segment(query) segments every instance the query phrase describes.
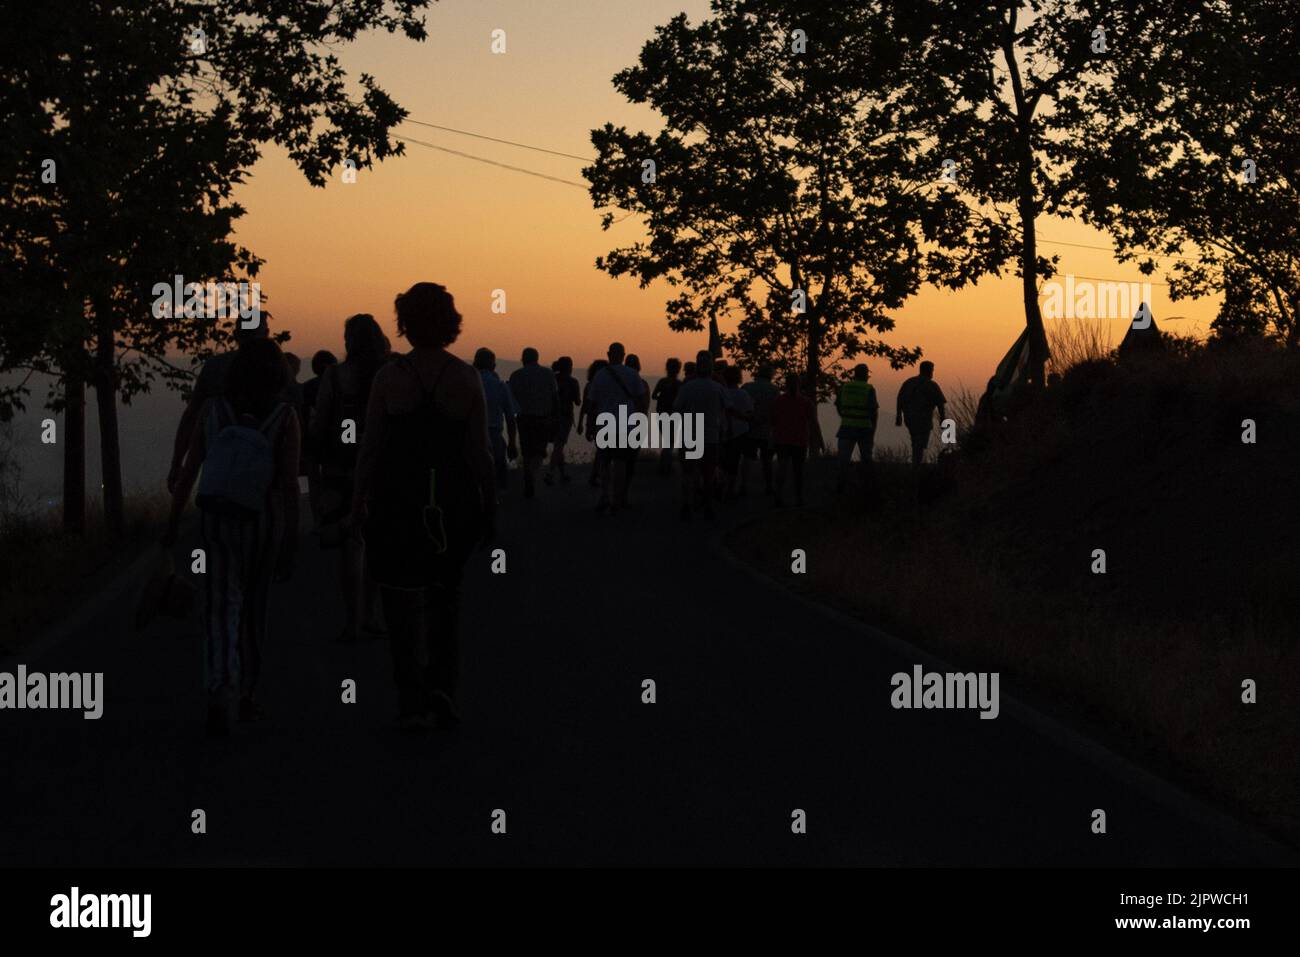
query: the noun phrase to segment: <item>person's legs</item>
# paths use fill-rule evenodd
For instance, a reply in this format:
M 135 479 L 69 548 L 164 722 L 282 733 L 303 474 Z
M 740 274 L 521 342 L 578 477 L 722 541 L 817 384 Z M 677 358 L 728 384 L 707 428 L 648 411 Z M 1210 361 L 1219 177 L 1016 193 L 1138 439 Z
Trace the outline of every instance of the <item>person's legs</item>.
M 367 571 L 365 560 L 365 548 L 364 541 L 361 545 L 361 628 L 376 637 L 386 631 L 379 594 L 379 587 Z
M 713 497 L 716 484 L 717 467 L 719 456 L 719 445 L 715 443 L 705 443 L 704 448 L 704 454 L 700 461 L 703 482 L 705 491 L 704 510 L 706 517 L 713 517 Z
M 518 425 L 524 473 L 524 495 L 531 498 L 534 494 L 536 474 L 545 456 L 547 440 L 546 430 L 547 424 L 545 419 L 535 416 L 518 416 Z
M 783 505 L 783 495 L 790 456 L 786 446 L 780 446 L 775 449 L 776 460 L 774 481 L 775 505 L 779 506 Z
M 232 707 L 239 680 L 240 613 L 242 601 L 242 585 L 238 551 L 230 522 L 203 512 L 201 519 L 201 534 L 207 562 L 207 573 L 205 577 L 204 627 L 205 639 L 205 683 L 208 694 L 208 730 L 218 733 L 228 733 Z
M 692 503 L 693 481 L 695 477 L 698 460 L 693 460 L 686 458 L 686 449 L 679 450 L 682 501 L 680 510 L 682 519 L 689 519 Z
M 423 623 L 426 594 L 425 589 L 403 589 L 380 586 L 388 625 L 394 677 L 399 699 L 399 719 L 424 716 L 428 710 L 428 693 L 425 683 L 426 662 L 421 660 L 424 654 Z
M 842 429 L 837 437 L 838 455 L 838 468 L 837 491 L 843 491 L 847 484 L 853 450 L 857 441 L 856 436 Z
M 612 487 L 612 479 L 613 449 L 598 449 L 595 454 L 595 461 L 594 470 L 600 490 L 598 500 L 598 509 L 603 509 L 609 506 Z
M 535 493 L 535 478 L 537 470 L 541 460 L 541 456 L 531 455 L 524 456 L 523 466 L 524 470 L 524 493 L 525 497 L 532 497 Z
M 872 468 L 872 456 L 874 435 L 872 431 L 863 429 L 855 440 L 856 447 L 859 454 L 860 470 L 867 478 Z
M 929 442 L 930 434 L 930 430 L 919 432 L 914 431 L 910 433 L 912 448 L 912 459 L 913 465 L 919 465 L 923 463 Z
M 265 512 L 256 521 L 246 523 L 242 533 L 246 539 L 246 565 L 244 575 L 244 597 L 241 613 L 240 680 L 241 720 L 255 717 L 252 704 L 260 677 L 263 650 L 268 632 L 269 610 L 269 597 L 279 550 L 284 534 L 282 519 Z
M 567 478 L 565 472 L 565 448 L 572 428 L 571 424 L 566 425 L 562 424 L 556 434 L 548 467 L 548 477 L 556 472 L 563 478 Z
M 424 684 L 430 696 L 430 708 L 442 724 L 449 725 L 460 721 L 453 704 L 458 686 L 460 658 L 459 626 L 463 569 L 469 550 L 463 549 L 456 554 L 447 554 L 440 563 L 436 583 L 427 591 L 423 625 L 426 660 Z
M 804 471 L 804 463 L 806 455 L 806 449 L 802 447 L 797 447 L 791 458 L 796 505 L 803 505 Z
M 362 542 L 349 535 L 344 537 L 339 553 L 339 585 L 343 596 L 345 609 L 345 625 L 339 640 L 346 641 L 354 641 L 358 639 L 362 618 L 364 555 Z
M 441 691 L 450 699 L 454 700 L 458 684 L 460 653 L 459 638 L 460 590 L 459 575 L 456 580 L 438 584 L 428 589 L 424 620 L 424 628 L 427 658 L 425 684 L 432 691 Z
M 493 458 L 495 476 L 498 489 L 503 490 L 507 489 L 508 469 L 507 444 L 501 429 L 489 429 L 490 446 Z
M 759 448 L 765 495 L 773 492 L 773 461 L 774 453 L 770 438 L 760 442 Z

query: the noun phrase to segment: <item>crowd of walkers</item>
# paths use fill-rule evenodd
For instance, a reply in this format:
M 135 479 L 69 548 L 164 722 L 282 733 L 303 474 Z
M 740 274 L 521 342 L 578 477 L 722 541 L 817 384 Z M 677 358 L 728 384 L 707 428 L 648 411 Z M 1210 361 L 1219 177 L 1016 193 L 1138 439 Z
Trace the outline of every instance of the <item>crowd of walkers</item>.
M 804 502 L 804 466 L 811 448 L 823 448 L 814 399 L 798 374 L 775 383 L 772 367 L 759 367 L 747 383 L 740 368 L 701 350 L 691 362 L 669 359 L 653 390 L 643 377 L 640 359 L 615 341 L 578 383 L 570 356 L 544 366 L 536 348 L 523 349 L 521 366 L 503 382 L 492 350 L 480 347 L 469 365 L 447 351 L 459 336 L 461 319 L 450 292 L 435 283 L 418 283 L 395 299 L 396 329 L 409 351 L 395 352 L 374 316 L 358 313 L 343 323 L 344 359 L 322 350 L 311 357 L 311 380 L 298 384 L 298 358 L 280 351 L 263 318 L 253 330 L 236 330 L 237 348 L 205 362 L 177 429 L 168 483 L 173 499 L 164 545 L 175 543 L 182 515 L 195 488 L 205 560 L 203 613 L 209 732 L 227 735 L 234 721 L 254 721 L 263 715 L 257 690 L 272 583 L 291 577 L 298 543 L 300 476 L 305 477 L 312 523 L 322 548 L 336 550 L 345 615 L 340 641 L 387 636 L 399 700 L 399 726 L 410 730 L 455 726 L 460 586 L 466 561 L 476 545 L 494 537 L 498 495 L 510 487 L 510 462 L 518 458 L 524 498 L 537 496 L 537 483 L 569 483 L 567 447 L 574 430 L 594 441 L 602 416 L 649 412 L 692 414 L 703 427 L 698 455 L 666 448 L 642 464 L 637 448 L 597 446 L 590 476 L 598 512 L 625 510 L 639 463 L 664 476 L 680 472 L 682 519 L 713 514 L 715 503 L 746 496 L 757 473 L 774 506 Z M 855 451 L 869 470 L 879 407 L 866 365 L 858 365 L 836 398 L 841 486 Z M 915 463 L 925 455 L 936 409 L 943 416 L 944 399 L 928 362 L 900 391 L 896 421 L 909 427 Z

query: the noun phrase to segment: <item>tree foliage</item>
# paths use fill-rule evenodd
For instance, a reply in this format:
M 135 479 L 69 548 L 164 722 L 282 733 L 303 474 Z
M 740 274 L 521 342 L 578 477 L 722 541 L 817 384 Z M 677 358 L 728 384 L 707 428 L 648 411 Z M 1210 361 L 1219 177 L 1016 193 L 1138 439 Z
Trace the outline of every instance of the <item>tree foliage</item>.
M 958 287 L 997 265 L 1006 245 L 999 223 L 972 220 L 966 205 L 922 159 L 923 104 L 902 94 L 899 82 L 925 35 L 905 12 L 886 4 L 714 0 L 711 17 L 693 25 L 681 14 L 657 30 L 634 65 L 616 75 L 613 85 L 632 103 L 649 105 L 663 121 L 657 134 L 608 125 L 592 132 L 599 158 L 586 171 L 594 204 L 640 213 L 649 237 L 599 257 L 597 267 L 615 276 L 635 276 L 643 286 L 662 278 L 676 291 L 667 304 L 668 324 L 677 331 L 702 331 L 711 317 L 736 319 L 722 343 L 749 366 L 768 361 L 811 375 L 826 391 L 834 365 L 859 356 L 881 356 L 897 368 L 917 360 L 919 348 L 886 342 L 894 311 L 926 282 Z
M 1300 104 L 1296 94 L 1295 66 L 1300 50 L 1296 3 L 1267 0 L 1243 4 L 1198 0 L 1177 7 L 1177 14 L 1146 25 L 1135 41 L 1137 52 L 1109 86 L 1094 90 L 1080 114 L 1080 131 L 1106 148 L 1088 156 L 1086 193 L 1089 218 L 1112 233 L 1121 257 L 1138 261 L 1145 273 L 1164 268 L 1173 300 L 1223 294 L 1223 304 L 1214 325 L 1217 335 L 1272 335 L 1293 349 L 1300 346 Z
M 167 358 L 179 350 L 201 358 L 223 340 L 227 330 L 209 320 L 151 315 L 152 286 L 179 273 L 194 283 L 253 277 L 261 260 L 229 239 L 233 225 L 244 210 L 231 196 L 268 142 L 283 147 L 311 184 L 320 186 L 346 157 L 362 169 L 403 150 L 387 133 L 405 114 L 368 74 L 350 84 L 334 50 L 366 29 L 399 30 L 417 41 L 426 35 L 419 12 L 429 0 L 342 0 L 330 3 L 283 4 L 265 0 L 238 0 L 217 4 L 152 1 L 129 4 L 82 3 L 74 17 L 57 5 L 36 5 L 8 24 L 0 92 L 7 127 L 0 157 L 8 193 L 0 211 L 0 294 L 0 368 L 88 375 L 80 364 L 107 326 L 114 336 L 114 386 L 127 399 L 159 376 L 173 381 L 184 374 Z M 0 416 L 22 404 L 26 389 L 20 382 L 0 392 Z M 45 182 L 46 160 L 54 161 L 55 182 Z

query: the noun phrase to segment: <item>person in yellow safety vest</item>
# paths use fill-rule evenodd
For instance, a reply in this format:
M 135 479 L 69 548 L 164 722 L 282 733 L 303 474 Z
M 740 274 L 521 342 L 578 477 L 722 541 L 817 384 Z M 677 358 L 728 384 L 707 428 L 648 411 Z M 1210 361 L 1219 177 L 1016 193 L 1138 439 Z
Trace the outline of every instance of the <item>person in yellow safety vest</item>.
M 835 406 L 841 417 L 841 424 L 837 433 L 839 466 L 838 491 L 844 491 L 854 448 L 858 448 L 864 471 L 871 468 L 873 444 L 879 408 L 878 400 L 873 386 L 868 382 L 869 372 L 865 363 L 854 366 L 853 378 L 843 383 L 835 401 Z

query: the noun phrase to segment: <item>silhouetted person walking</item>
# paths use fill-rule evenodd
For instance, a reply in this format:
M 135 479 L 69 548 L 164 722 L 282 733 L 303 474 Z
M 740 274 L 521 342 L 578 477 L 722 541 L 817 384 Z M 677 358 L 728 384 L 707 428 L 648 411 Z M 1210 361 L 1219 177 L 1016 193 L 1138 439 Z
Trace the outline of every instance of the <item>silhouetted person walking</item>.
M 843 491 L 846 486 L 853 452 L 857 447 L 864 472 L 869 473 L 872 466 L 873 445 L 879 410 L 879 404 L 874 388 L 869 382 L 869 371 L 867 365 L 859 363 L 854 368 L 852 378 L 842 384 L 834 404 L 842 419 L 837 435 L 839 465 L 838 478 L 838 490 Z
M 537 471 L 545 457 L 547 446 L 552 440 L 559 411 L 559 400 L 555 374 L 551 370 L 540 365 L 537 349 L 529 347 L 524 349 L 522 355 L 522 367 L 510 375 L 508 382 L 518 409 L 518 426 L 524 473 L 524 496 L 530 499 L 535 493 L 535 480 Z
M 713 378 L 713 362 L 711 354 L 706 350 L 701 350 L 697 355 L 693 370 L 694 374 L 685 380 L 678 391 L 673 410 L 685 415 L 697 415 L 702 425 L 702 456 L 694 459 L 687 457 L 685 447 L 679 452 L 682 475 L 682 495 L 681 516 L 684 521 L 691 518 L 693 497 L 702 508 L 707 519 L 713 517 L 713 490 L 723 434 L 726 403 L 724 388 Z
M 773 480 L 772 465 L 773 451 L 770 428 L 771 404 L 780 392 L 772 381 L 773 369 L 765 364 L 757 369 L 753 380 L 741 387 L 751 398 L 753 409 L 748 436 L 752 452 L 750 458 L 757 457 L 761 463 L 765 494 L 771 494 L 773 490 Z
M 164 545 L 175 544 L 180 520 L 201 467 L 202 475 L 197 496 L 206 566 L 204 581 L 205 682 L 208 694 L 208 732 L 228 734 L 237 695 L 240 721 L 261 716 L 254 699 L 267 627 L 269 592 L 272 580 L 286 580 L 292 573 L 298 526 L 298 464 L 301 440 L 298 419 L 289 403 L 280 401 L 290 373 L 280 348 L 267 338 L 245 343 L 231 361 L 223 380 L 223 394 L 209 399 L 200 408 L 187 455 L 177 477 Z
M 498 490 L 506 490 L 508 482 L 508 461 L 518 456 L 517 439 L 517 418 L 518 410 L 512 393 L 496 374 L 496 357 L 492 351 L 484 346 L 476 351 L 473 365 L 480 375 L 485 397 L 488 434 Z
M 897 401 L 896 425 L 906 424 L 911 440 L 913 465 L 920 465 L 924 460 L 933 426 L 934 412 L 938 410 L 940 421 L 944 418 L 946 400 L 938 384 L 933 381 L 934 363 L 924 360 L 919 367 L 919 374 L 906 380 L 901 387 Z
M 624 365 L 625 349 L 621 343 L 613 342 L 607 349 L 608 362 L 592 379 L 590 394 L 592 409 L 588 416 L 588 432 L 593 438 L 599 429 L 598 419 L 605 414 L 612 415 L 617 422 L 620 417 L 620 408 L 626 417 L 643 408 L 643 401 L 648 402 L 648 394 L 644 388 L 645 384 L 636 371 Z M 625 507 L 632 460 L 638 450 L 619 446 L 596 449 L 595 469 L 602 484 L 597 507 L 598 512 Z
M 413 346 L 410 352 L 385 365 L 374 380 L 367 416 L 367 425 L 359 459 L 350 525 L 364 532 L 370 571 L 382 590 L 399 698 L 399 726 L 409 731 L 428 728 L 432 717 L 444 728 L 460 721 L 453 702 L 458 678 L 460 589 L 465 561 L 478 541 L 491 537 L 495 525 L 496 495 L 482 381 L 477 371 L 445 350 L 459 336 L 461 319 L 451 295 L 440 284 L 418 283 L 396 298 L 397 330 Z
M 547 485 L 553 482 L 553 474 L 558 474 L 562 482 L 568 483 L 569 479 L 566 470 L 565 449 L 574 427 L 575 411 L 581 404 L 581 390 L 576 378 L 572 375 L 573 361 L 571 357 L 562 356 L 553 363 L 552 370 L 555 374 L 558 394 L 558 414 L 551 458 L 546 476 Z
M 784 504 L 785 479 L 787 471 L 792 471 L 796 505 L 803 505 L 803 485 L 804 465 L 813 436 L 816 416 L 816 405 L 802 391 L 799 376 L 787 375 L 784 392 L 773 400 L 771 411 L 771 432 L 776 456 L 774 505 L 781 508 Z
M 655 411 L 661 414 L 672 413 L 676 396 L 681 384 L 679 377 L 681 370 L 681 361 L 676 358 L 668 358 L 665 367 L 665 376 L 657 382 L 651 396 L 652 401 L 656 403 Z M 659 474 L 666 475 L 671 474 L 673 450 L 666 448 L 661 451 L 659 465 Z
M 363 630 L 380 635 L 383 628 L 375 621 L 377 588 L 365 574 L 364 549 L 358 537 L 342 534 L 342 522 L 348 515 L 354 493 L 354 479 L 360 445 L 363 440 L 370 392 L 375 375 L 388 358 L 388 340 L 371 314 L 355 314 L 344 322 L 345 361 L 329 368 L 322 379 L 312 417 L 311 447 L 318 464 L 320 491 L 318 497 L 323 547 L 339 546 L 339 580 L 345 606 L 345 622 L 340 641 L 357 641 Z
M 190 447 L 193 433 L 200 420 L 200 412 L 207 400 L 224 394 L 227 374 L 236 355 L 248 343 L 267 338 L 269 333 L 266 315 L 259 315 L 254 328 L 244 328 L 242 320 L 236 323 L 233 333 L 235 348 L 230 351 L 213 355 L 206 360 L 200 370 L 179 423 L 173 446 L 173 454 L 167 478 L 168 492 L 174 492 L 184 459 Z M 286 394 L 285 400 L 291 402 L 291 397 Z M 288 372 L 286 367 L 286 393 Z
M 747 492 L 746 483 L 745 464 L 752 455 L 748 437 L 753 416 L 753 399 L 741 386 L 743 375 L 739 366 L 730 366 L 724 371 L 725 433 L 721 456 L 726 494 L 730 499 Z
M 324 372 L 338 361 L 335 355 L 327 350 L 318 350 L 311 359 L 313 378 L 302 385 L 303 417 L 301 423 L 304 439 L 299 472 L 307 477 L 309 506 L 311 510 L 313 531 L 319 530 L 321 520 L 319 498 L 321 493 L 319 463 L 311 438 L 311 422 Z
M 577 431 L 590 441 L 594 440 L 596 429 L 595 417 L 596 419 L 595 401 L 592 394 L 593 381 L 596 375 L 609 364 L 606 359 L 595 359 L 588 368 L 576 425 Z M 588 484 L 593 488 L 598 487 L 600 479 L 597 462 L 593 461 Z

